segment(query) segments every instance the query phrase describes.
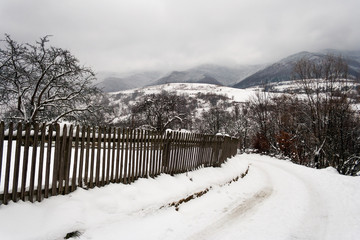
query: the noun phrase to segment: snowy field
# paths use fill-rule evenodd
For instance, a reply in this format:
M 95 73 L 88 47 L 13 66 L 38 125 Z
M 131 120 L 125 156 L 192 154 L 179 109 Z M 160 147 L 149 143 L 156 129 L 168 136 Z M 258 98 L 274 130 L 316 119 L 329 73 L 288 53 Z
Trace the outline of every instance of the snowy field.
M 231 159 L 220 168 L 205 168 L 186 174 L 181 174 L 174 176 L 162 175 L 154 179 L 141 179 L 130 185 L 112 184 L 105 187 L 88 190 L 79 189 L 69 195 L 50 198 L 40 203 L 18 202 L 0 206 L 0 239 L 63 239 L 67 233 L 77 231 L 81 234 L 77 239 L 360 239 L 360 177 L 339 176 L 333 169 L 315 170 L 266 156 L 242 154 Z M 169 205 L 203 190 L 206 194 L 174 207 Z M 231 181 L 248 170 L 248 175 L 235 181 Z
M 200 93 L 205 94 L 214 94 L 226 96 L 234 101 L 240 102 L 244 102 L 249 100 L 254 94 L 258 89 L 254 88 L 248 89 L 240 89 L 210 84 L 183 83 L 167 83 L 169 84 L 158 85 L 141 88 L 122 91 L 110 93 L 110 95 L 115 95 L 120 93 L 125 95 L 129 95 L 135 92 L 139 92 L 149 94 L 157 94 L 162 91 L 173 92 L 184 94 L 192 97 L 196 97 L 196 94 Z

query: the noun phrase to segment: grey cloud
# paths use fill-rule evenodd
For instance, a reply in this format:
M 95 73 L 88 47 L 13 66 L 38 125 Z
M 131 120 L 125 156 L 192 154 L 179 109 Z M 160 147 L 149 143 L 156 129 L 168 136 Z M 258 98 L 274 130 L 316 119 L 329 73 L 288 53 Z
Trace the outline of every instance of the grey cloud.
M 263 1 L 255 0 L 179 0 L 106 0 L 102 1 L 92 0 L 65 0 L 61 1 L 39 0 L 2 0 L 0 4 L 0 34 L 9 33 L 18 41 L 33 42 L 41 36 L 52 34 L 51 44 L 68 49 L 83 63 L 92 67 L 96 70 L 124 71 L 139 69 L 154 69 L 158 68 L 171 69 L 182 68 L 203 63 L 227 63 L 254 64 L 275 60 L 298 51 L 309 50 L 318 50 L 324 48 L 359 49 L 360 31 L 357 25 L 360 21 L 360 2 L 356 0 L 296 0 L 292 1 L 286 0 Z

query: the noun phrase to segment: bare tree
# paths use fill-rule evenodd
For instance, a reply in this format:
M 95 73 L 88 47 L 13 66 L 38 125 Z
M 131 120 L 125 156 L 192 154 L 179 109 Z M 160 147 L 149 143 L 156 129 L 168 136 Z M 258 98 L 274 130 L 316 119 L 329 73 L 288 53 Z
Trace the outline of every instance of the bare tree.
M 209 110 L 202 112 L 199 128 L 200 132 L 210 134 L 225 133 L 229 134 L 229 125 L 234 123 L 234 120 L 231 114 L 223 107 L 220 104 L 216 106 L 212 106 Z
M 171 128 L 180 127 L 186 124 L 187 118 L 190 114 L 189 110 L 187 107 L 187 102 L 185 97 L 163 91 L 158 94 L 153 94 L 145 96 L 144 100 L 138 103 L 132 107 L 132 120 L 131 120 L 133 127 L 140 127 L 154 129 L 161 132 L 165 131 L 167 128 Z
M 100 90 L 92 85 L 94 74 L 91 69 L 81 66 L 76 58 L 67 50 L 46 45 L 49 41 L 49 36 L 45 36 L 34 44 L 22 44 L 15 41 L 7 34 L 3 40 L 5 47 L 0 50 L 0 102 L 6 106 L 7 113 L 6 118 L 12 120 L 18 120 L 31 122 L 44 121 L 56 122 L 62 119 L 71 119 L 76 120 L 79 116 L 85 112 L 95 112 L 101 107 L 93 103 L 97 95 L 101 94 Z
M 351 89 L 348 83 L 348 67 L 346 61 L 339 56 L 328 55 L 323 60 L 316 62 L 307 59 L 303 59 L 297 62 L 294 67 L 294 71 L 299 79 L 306 96 L 304 102 L 306 106 L 304 113 L 311 133 L 307 140 L 313 144 L 312 151 L 309 155 L 313 157 L 313 165 L 320 168 L 330 166 L 337 168 L 341 173 L 350 174 L 348 165 L 356 165 L 357 157 L 349 157 L 357 151 L 356 137 L 352 134 L 358 131 L 358 116 L 351 106 L 351 102 L 348 96 Z

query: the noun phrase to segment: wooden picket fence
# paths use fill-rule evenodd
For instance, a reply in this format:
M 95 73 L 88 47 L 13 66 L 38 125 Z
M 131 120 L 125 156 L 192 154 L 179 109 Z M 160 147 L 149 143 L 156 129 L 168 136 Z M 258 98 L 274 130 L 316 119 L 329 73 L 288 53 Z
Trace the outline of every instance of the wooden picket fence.
M 14 203 L 19 200 L 35 202 L 53 196 L 70 193 L 80 187 L 85 189 L 104 186 L 110 183 L 130 183 L 141 177 L 154 177 L 162 173 L 175 174 L 193 170 L 200 167 L 219 166 L 228 158 L 236 154 L 238 145 L 238 139 L 229 137 L 196 134 L 171 131 L 161 134 L 157 132 L 137 129 L 126 129 L 84 126 L 32 124 L 15 123 L 9 123 L 7 127 L 1 121 L 0 131 L 0 204 L 7 204 L 11 199 Z

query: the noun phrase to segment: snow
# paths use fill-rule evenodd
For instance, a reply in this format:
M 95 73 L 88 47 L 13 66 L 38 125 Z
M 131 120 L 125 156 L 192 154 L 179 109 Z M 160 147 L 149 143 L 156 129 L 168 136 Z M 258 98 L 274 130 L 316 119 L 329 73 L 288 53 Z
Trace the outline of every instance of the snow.
M 243 154 L 230 159 L 219 168 L 202 168 L 192 172 L 171 176 L 163 174 L 154 179 L 140 179 L 130 185 L 112 184 L 105 187 L 88 190 L 79 189 L 68 195 L 49 198 L 40 203 L 18 202 L 0 206 L 0 239 L 63 239 L 68 232 L 79 231 L 81 234 L 78 239 L 283 239 L 358 239 L 360 232 L 360 206 L 357 202 L 360 198 L 360 177 L 352 177 L 335 174 L 333 169 L 316 170 L 297 165 L 290 162 L 256 154 Z M 207 193 L 199 197 L 179 205 L 178 210 L 168 205 L 207 189 Z M 247 175 L 236 181 L 231 181 L 245 173 L 248 169 Z
M 188 95 L 194 97 L 200 92 L 205 94 L 208 93 L 216 94 L 226 96 L 233 100 L 237 102 L 244 102 L 248 101 L 250 97 L 252 97 L 257 89 L 240 89 L 229 87 L 222 86 L 210 84 L 186 83 L 167 83 L 169 84 L 158 85 L 141 88 L 122 91 L 118 92 L 110 93 L 110 95 L 115 95 L 121 93 L 121 94 L 130 95 L 136 92 L 143 92 L 147 94 L 157 94 L 162 91 L 173 92 L 180 92 L 181 94 Z

